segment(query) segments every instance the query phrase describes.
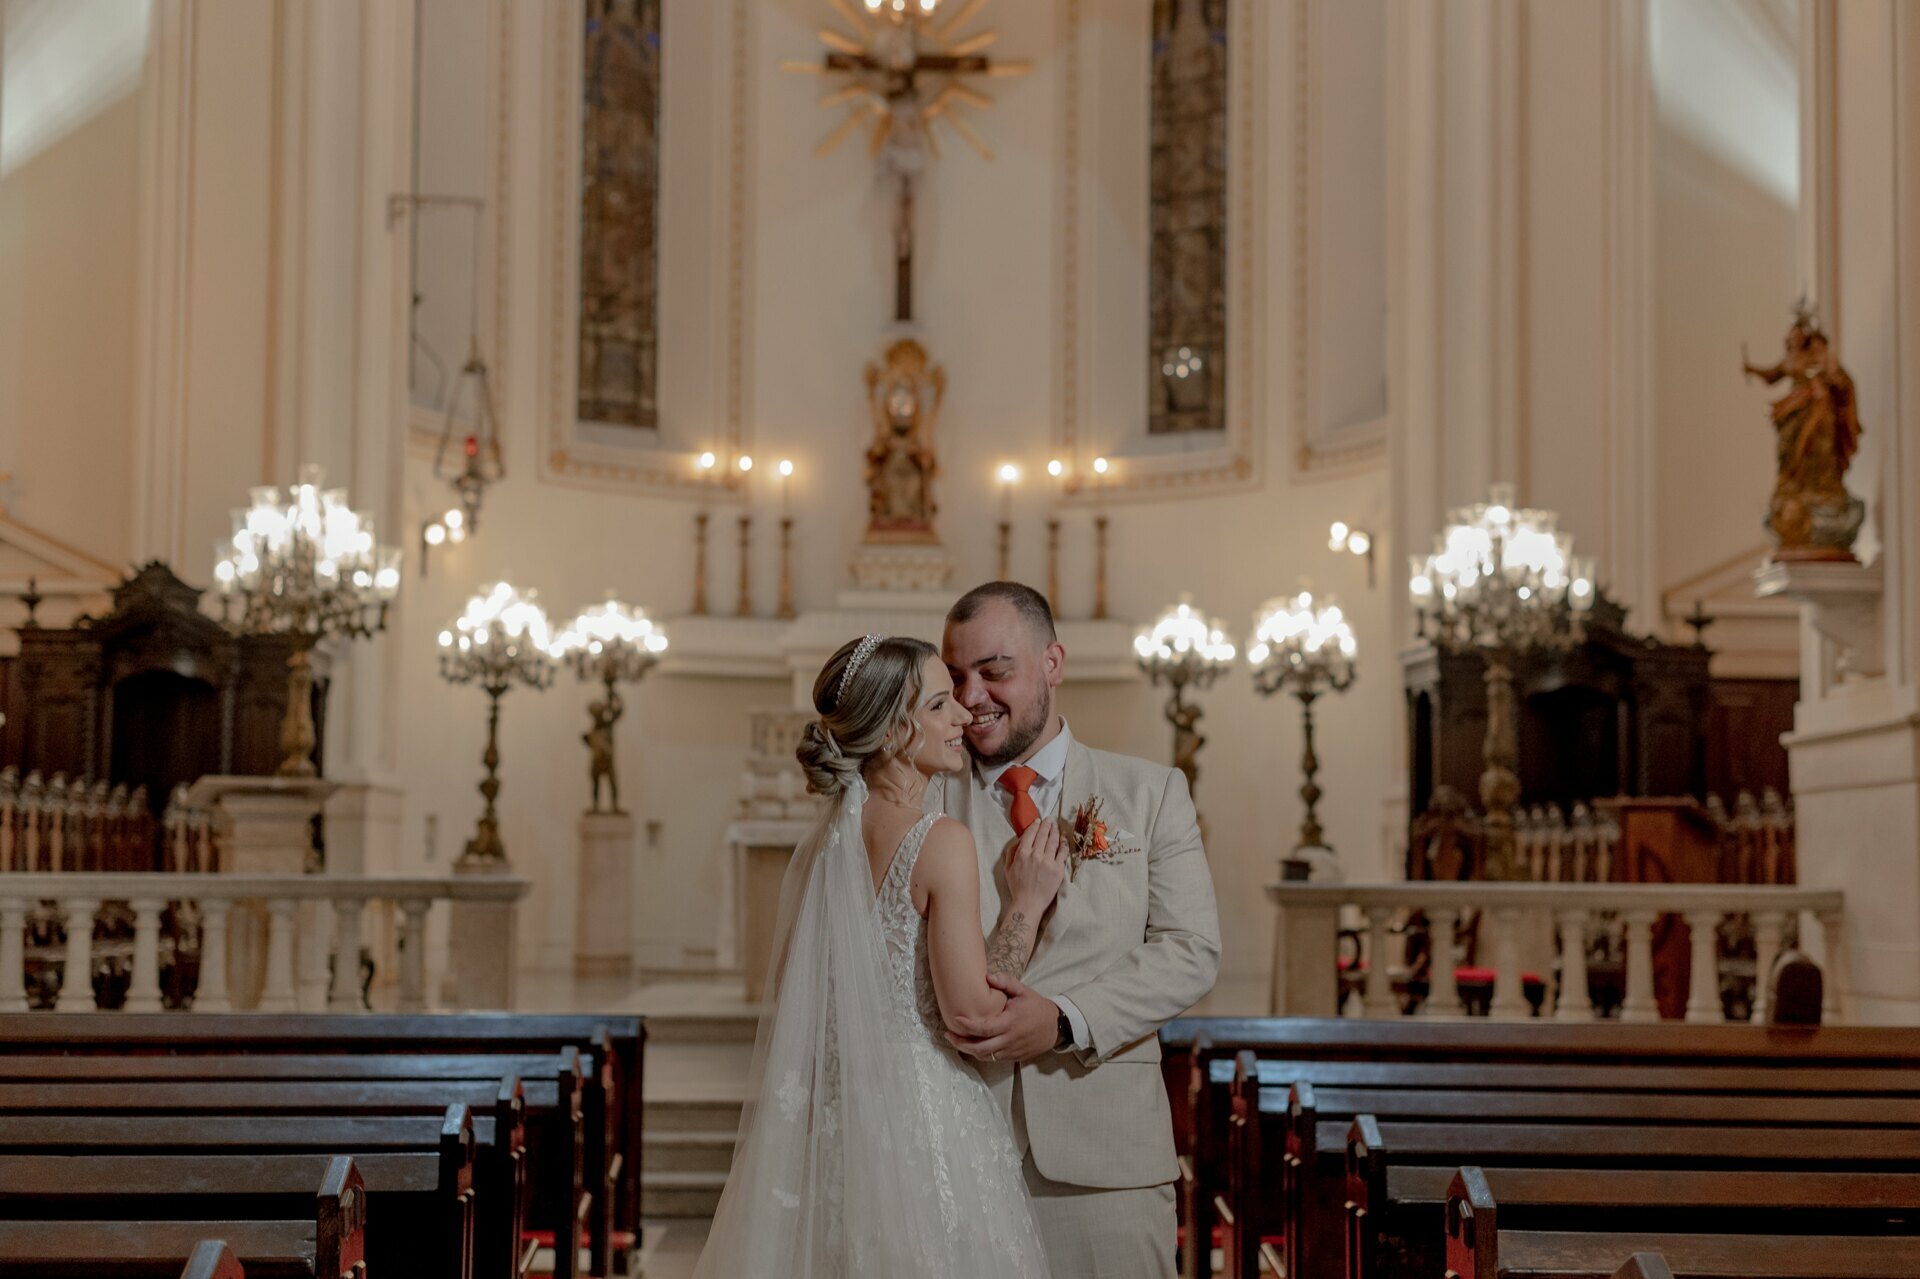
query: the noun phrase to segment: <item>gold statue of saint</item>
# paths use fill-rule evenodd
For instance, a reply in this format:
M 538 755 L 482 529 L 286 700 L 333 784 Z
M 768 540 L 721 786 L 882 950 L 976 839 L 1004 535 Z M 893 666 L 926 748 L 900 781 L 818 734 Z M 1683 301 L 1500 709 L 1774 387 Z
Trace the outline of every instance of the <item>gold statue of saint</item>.
M 1865 517 L 1864 503 L 1845 489 L 1844 478 L 1862 435 L 1853 381 L 1832 353 L 1815 315 L 1804 303 L 1796 307 L 1794 322 L 1786 335 L 1782 359 L 1771 367 L 1757 367 L 1743 357 L 1744 374 L 1760 378 L 1770 385 L 1787 380 L 1791 385 L 1772 406 L 1771 417 L 1776 436 L 1777 478 L 1765 523 L 1776 543 L 1776 559 L 1853 560 L 1852 546 Z
M 932 439 L 945 385 L 944 368 L 930 364 L 924 348 L 910 338 L 894 342 L 885 352 L 883 365 L 867 364 L 865 375 L 874 434 L 866 455 L 866 481 L 869 489 L 870 519 L 865 541 L 869 543 L 937 544 L 933 523 L 937 508 L 931 489 L 938 470 Z

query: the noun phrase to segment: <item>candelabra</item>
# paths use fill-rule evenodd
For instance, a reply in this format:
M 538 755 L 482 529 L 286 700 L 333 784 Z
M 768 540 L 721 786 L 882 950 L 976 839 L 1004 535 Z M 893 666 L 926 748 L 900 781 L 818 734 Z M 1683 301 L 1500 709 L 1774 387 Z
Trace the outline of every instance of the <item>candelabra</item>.
M 1150 628 L 1137 634 L 1134 643 L 1137 661 L 1155 686 L 1166 683 L 1172 690 L 1164 712 L 1174 729 L 1174 763 L 1186 776 L 1190 790 L 1197 786 L 1197 753 L 1206 740 L 1196 729 L 1202 708 L 1186 700 L 1187 689 L 1206 689 L 1233 663 L 1237 651 L 1216 620 L 1209 620 L 1193 607 L 1186 596 L 1181 601 L 1161 614 Z
M 399 589 L 401 551 L 376 543 L 372 517 L 349 508 L 344 490 L 324 490 L 322 469 L 308 464 L 287 492 L 270 486 L 251 489 L 251 507 L 234 513 L 233 536 L 216 546 L 214 574 L 222 601 L 222 620 L 229 628 L 246 633 L 286 635 L 294 645 L 289 657 L 288 704 L 282 724 L 280 777 L 313 777 L 317 771 L 311 756 L 317 739 L 311 711 L 312 649 L 327 638 L 363 639 L 385 629 L 388 607 Z
M 469 601 L 452 628 L 439 633 L 441 677 L 454 684 L 478 684 L 489 698 L 487 742 L 483 757 L 486 773 L 478 788 L 486 802 L 475 833 L 456 865 L 461 871 L 498 871 L 506 868 L 506 855 L 499 833 L 496 803 L 500 789 L 498 727 L 501 698 L 516 685 L 542 691 L 553 683 L 557 665 L 550 641 L 548 620 L 532 591 L 522 593 L 503 581 L 485 587 Z
M 1420 636 L 1446 652 L 1480 652 L 1485 664 L 1487 719 L 1479 793 L 1486 815 L 1487 874 L 1497 879 L 1515 876 L 1513 809 L 1519 798 L 1513 664 L 1529 652 L 1570 648 L 1584 636 L 1584 618 L 1596 598 L 1592 559 L 1572 556 L 1572 535 L 1558 530 L 1555 512 L 1515 508 L 1512 484 L 1494 484 L 1487 502 L 1450 511 L 1448 527 L 1435 537 L 1432 554 L 1412 557 L 1408 587 Z
M 591 755 L 592 812 L 621 813 L 614 759 L 614 728 L 624 709 L 616 690 L 617 682 L 638 683 L 668 649 L 668 637 L 641 610 L 610 598 L 600 606 L 583 611 L 570 622 L 551 648 L 554 657 L 567 663 L 581 682 L 598 681 L 604 684 L 604 698 L 590 705 L 591 728 L 583 737 Z M 601 782 L 607 782 L 609 808 L 601 808 Z
M 1356 639 L 1341 610 L 1331 603 L 1318 604 L 1307 591 L 1292 597 L 1271 601 L 1258 612 L 1247 656 L 1256 690 L 1266 696 L 1290 691 L 1301 703 L 1303 731 L 1301 796 L 1306 806 L 1293 862 L 1304 866 L 1303 849 L 1328 849 L 1317 814 L 1317 803 L 1324 793 L 1316 781 L 1320 763 L 1315 749 L 1313 711 L 1315 701 L 1324 694 L 1344 692 L 1355 680 Z

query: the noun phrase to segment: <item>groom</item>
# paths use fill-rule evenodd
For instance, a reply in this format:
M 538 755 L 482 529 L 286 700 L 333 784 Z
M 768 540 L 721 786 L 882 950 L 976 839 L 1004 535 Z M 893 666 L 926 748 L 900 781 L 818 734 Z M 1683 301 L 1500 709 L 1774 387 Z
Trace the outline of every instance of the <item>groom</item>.
M 965 736 L 973 764 L 966 774 L 937 779 L 928 798 L 973 831 L 981 864 L 983 928 L 992 929 L 1007 899 L 1001 854 L 1033 821 L 1088 819 L 1071 877 L 1057 897 L 1023 981 L 992 977 L 1010 999 L 1001 1014 L 966 1025 L 955 1046 L 975 1060 L 1009 1113 L 1054 1279 L 1163 1279 L 1174 1274 L 1176 1162 L 1168 1103 L 1159 1067 L 1158 1027 L 1202 998 L 1214 984 L 1220 952 L 1217 906 L 1193 805 L 1182 773 L 1147 761 L 1090 749 L 1075 740 L 1055 704 L 1065 659 L 1046 598 L 1023 584 L 991 581 L 962 597 L 947 614 L 942 651 L 961 704 L 976 715 Z

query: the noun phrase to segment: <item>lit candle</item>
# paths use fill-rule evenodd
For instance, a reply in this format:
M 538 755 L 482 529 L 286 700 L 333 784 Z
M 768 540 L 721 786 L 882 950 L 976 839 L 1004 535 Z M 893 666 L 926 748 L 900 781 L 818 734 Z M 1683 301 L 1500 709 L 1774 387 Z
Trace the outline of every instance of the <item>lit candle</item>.
M 704 492 L 709 494 L 715 481 L 718 463 L 716 455 L 712 450 L 701 452 L 695 459 L 696 474 Z
M 779 484 L 782 518 L 788 518 L 790 511 L 790 479 L 794 472 L 794 463 L 789 459 L 781 459 L 776 468 L 780 480 Z
M 736 459 L 736 464 L 740 477 L 740 481 L 743 497 L 747 494 L 748 487 L 748 480 L 754 466 L 754 460 L 750 455 L 742 454 Z
M 998 477 L 1002 486 L 1002 522 L 1011 523 L 1012 499 L 1014 487 L 1020 478 L 1020 468 L 1012 463 L 1005 463 L 999 468 Z
M 1091 468 L 1094 476 L 1092 484 L 1096 498 L 1096 503 L 1103 486 L 1103 482 L 1109 471 L 1110 467 L 1109 460 L 1104 456 L 1098 456 L 1093 459 Z

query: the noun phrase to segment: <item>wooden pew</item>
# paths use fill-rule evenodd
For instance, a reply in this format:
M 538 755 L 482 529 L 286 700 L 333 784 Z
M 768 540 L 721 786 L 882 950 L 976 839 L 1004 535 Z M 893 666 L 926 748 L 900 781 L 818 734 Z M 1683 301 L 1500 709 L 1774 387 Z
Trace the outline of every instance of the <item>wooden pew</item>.
M 223 1241 L 204 1240 L 197 1244 L 181 1274 L 181 1279 L 245 1279 L 244 1269 Z
M 551 1103 L 539 1112 L 553 1158 L 542 1161 L 540 1179 L 552 1185 L 528 1187 L 528 1125 L 525 1086 L 513 1076 L 491 1081 L 433 1080 L 376 1081 L 275 1079 L 210 1081 L 179 1077 L 153 1081 L 95 1074 L 79 1081 L 63 1078 L 42 1082 L 0 1082 L 0 1114 L 187 1114 L 306 1116 L 343 1115 L 444 1115 L 449 1104 L 466 1105 L 472 1114 L 493 1118 L 492 1136 L 476 1143 L 475 1189 L 485 1209 L 477 1225 L 475 1269 L 483 1279 L 509 1279 L 525 1269 L 522 1241 L 530 1190 L 541 1190 L 554 1221 L 578 1222 L 584 1207 L 579 1168 L 580 1122 L 572 1091 L 578 1064 L 561 1055 L 547 1068 L 556 1075 L 544 1085 Z M 126 1073 L 138 1075 L 140 1061 L 94 1060 L 131 1067 Z M 194 1059 L 150 1059 L 192 1065 Z M 51 1058 L 52 1068 L 71 1059 Z
M 182 1197 L 177 1183 L 192 1174 L 193 1160 L 150 1161 L 139 1173 L 124 1166 L 117 1171 L 135 1184 L 109 1187 L 88 1179 L 99 1174 L 97 1169 L 40 1167 L 41 1184 L 10 1181 L 3 1200 L 9 1219 L 0 1222 L 0 1271 L 13 1279 L 82 1279 L 89 1276 L 167 1276 L 199 1272 L 213 1276 L 238 1274 L 243 1264 L 256 1276 L 301 1276 L 316 1279 L 359 1279 L 366 1274 L 364 1240 L 368 1199 L 359 1173 L 351 1158 L 328 1158 L 321 1178 L 310 1177 L 311 1165 L 295 1170 L 300 1182 L 275 1183 L 283 1194 L 301 1197 L 294 1185 L 304 1185 L 307 1217 L 221 1217 L 219 1210 L 236 1202 L 229 1191 Z M 138 1212 L 144 1201 L 190 1198 L 209 1211 L 191 1220 L 122 1219 L 121 1212 Z M 86 1204 L 107 1207 L 114 1215 L 95 1220 L 30 1217 L 31 1209 L 66 1206 L 62 1193 L 86 1190 Z M 220 1241 L 209 1250 L 209 1235 Z
M 1322 1117 L 1347 1121 L 1366 1110 L 1391 1119 L 1469 1115 L 1491 1121 L 1585 1116 L 1650 1121 L 1767 1122 L 1790 1103 L 1798 1123 L 1920 1123 L 1920 1077 L 1901 1071 L 1780 1066 L 1603 1066 L 1260 1060 L 1243 1051 L 1230 1090 L 1212 1087 L 1205 1096 L 1239 1092 L 1259 1080 L 1260 1161 L 1235 1161 L 1222 1176 L 1209 1209 L 1240 1199 L 1234 1215 L 1252 1223 L 1253 1236 L 1283 1235 L 1291 1273 L 1316 1274 L 1322 1265 L 1338 1268 L 1344 1248 L 1344 1122 L 1339 1129 L 1340 1141 L 1313 1156 L 1313 1136 Z M 1317 1265 L 1311 1253 L 1316 1238 L 1331 1239 L 1332 1258 Z M 1232 1113 L 1253 1113 L 1252 1102 L 1228 1101 Z M 1302 1230 L 1285 1230 L 1288 1221 L 1303 1222 Z
M 22 1156 L 163 1156 L 205 1161 L 217 1156 L 352 1155 L 357 1177 L 367 1179 L 379 1204 L 370 1233 L 374 1263 L 384 1273 L 471 1279 L 475 1272 L 475 1129 L 493 1130 L 491 1115 L 475 1121 L 465 1106 L 453 1105 L 440 1117 L 389 1116 L 365 1117 L 32 1115 L 0 1117 L 0 1161 Z M 221 1235 L 250 1268 L 249 1245 L 230 1235 Z M 194 1241 L 176 1232 L 176 1267 Z M 0 1224 L 0 1236 L 15 1231 L 13 1224 Z
M 1377 1121 L 1466 1120 L 1487 1124 L 1559 1120 L 1584 1124 L 1883 1127 L 1920 1127 L 1920 1097 L 1889 1097 L 1882 1094 L 1809 1096 L 1788 1091 L 1734 1095 L 1706 1091 L 1682 1068 L 1665 1068 L 1661 1078 L 1670 1083 L 1696 1085 L 1694 1092 L 1640 1090 L 1633 1085 L 1647 1082 L 1639 1069 L 1615 1069 L 1615 1090 L 1555 1090 L 1317 1088 L 1309 1082 L 1298 1082 L 1284 1095 L 1267 1088 L 1248 1107 L 1268 1129 L 1268 1149 L 1279 1147 L 1280 1158 L 1268 1157 L 1265 1167 L 1240 1161 L 1230 1170 L 1229 1195 L 1263 1196 L 1277 1183 L 1281 1191 L 1269 1208 L 1268 1233 L 1286 1235 L 1285 1254 L 1298 1274 L 1336 1266 L 1343 1249 L 1347 1126 L 1361 1113 L 1371 1113 Z M 1317 1135 L 1336 1133 L 1339 1141 L 1317 1141 Z
M 223 1089 L 204 1095 L 242 1101 L 265 1082 L 310 1081 L 331 1083 L 341 1092 L 379 1082 L 387 1085 L 378 1093 L 361 1094 L 346 1108 L 364 1113 L 422 1113 L 403 1102 L 410 1095 L 437 1105 L 463 1099 L 485 1114 L 469 1093 L 449 1091 L 446 1082 L 476 1090 L 503 1071 L 519 1077 L 524 1096 L 525 1133 L 501 1149 L 509 1159 L 516 1214 L 512 1221 L 489 1210 L 481 1221 L 483 1242 L 490 1230 L 502 1233 L 503 1242 L 482 1247 L 482 1260 L 503 1248 L 517 1252 L 531 1204 L 532 1222 L 551 1231 L 579 1219 L 582 1207 L 580 1181 L 571 1174 L 574 1147 L 580 1147 L 584 1167 L 584 1102 L 588 1073 L 578 1053 L 566 1051 L 535 1055 L 433 1054 L 364 1056 L 272 1054 L 157 1056 L 0 1056 L 0 1095 L 24 1081 L 78 1083 L 220 1081 Z M 491 1143 L 482 1142 L 479 1175 L 482 1202 L 503 1203 Z M 395 1087 L 407 1083 L 413 1093 Z M 232 1109 L 216 1101 L 214 1109 Z
M 1555 1277 L 1673 1274 L 1808 1279 L 1888 1279 L 1920 1273 L 1920 1243 L 1906 1223 L 1861 1222 L 1880 1229 L 1867 1233 L 1797 1233 L 1727 1230 L 1728 1225 L 1771 1216 L 1777 1226 L 1789 1222 L 1793 1208 L 1811 1207 L 1814 1221 L 1847 1226 L 1846 1215 L 1869 1216 L 1879 1209 L 1911 1210 L 1917 1177 L 1775 1174 L 1707 1174 L 1581 1173 L 1550 1178 L 1535 1170 L 1510 1170 L 1500 1177 L 1498 1201 L 1490 1171 L 1468 1166 L 1454 1172 L 1444 1210 L 1446 1274 L 1464 1279 L 1501 1279 L 1506 1276 Z M 1588 1229 L 1512 1229 L 1500 1209 L 1526 1196 L 1529 1184 L 1546 1203 L 1583 1211 Z M 1685 1219 L 1683 1231 L 1651 1229 L 1641 1219 L 1661 1210 Z M 1595 1212 L 1612 1212 L 1615 1221 L 1595 1220 Z
M 1176 1109 L 1191 1115 L 1191 1131 L 1184 1134 L 1179 1193 L 1183 1226 L 1182 1275 L 1200 1279 L 1208 1272 L 1206 1246 L 1213 1234 L 1212 1206 L 1225 1187 L 1228 1096 L 1236 1052 L 1251 1051 L 1261 1057 L 1262 1083 L 1285 1088 L 1300 1078 L 1363 1081 L 1405 1064 L 1420 1063 L 1424 1081 L 1472 1070 L 1491 1070 L 1490 1079 L 1520 1080 L 1541 1063 L 1576 1069 L 1583 1063 L 1633 1064 L 1650 1070 L 1698 1063 L 1728 1070 L 1769 1070 L 1793 1060 L 1810 1066 L 1883 1071 L 1877 1084 L 1861 1079 L 1861 1086 L 1920 1095 L 1920 1031 L 1851 1027 L 1799 1029 L 1673 1023 L 1582 1025 L 1527 1022 L 1326 1019 L 1180 1018 L 1162 1028 L 1163 1074 L 1186 1081 Z M 1294 1063 L 1294 1068 L 1267 1074 L 1268 1058 Z M 1710 1086 L 1739 1087 L 1739 1081 L 1729 1077 Z
M 426 1055 L 467 1056 L 540 1054 L 582 1045 L 587 1084 L 581 1098 L 584 1131 L 583 1170 L 592 1193 L 587 1231 L 591 1238 L 593 1274 L 608 1275 L 613 1268 L 617 1228 L 621 1263 L 637 1239 L 645 1029 L 641 1018 L 630 1015 L 476 1013 L 436 1014 L 385 1014 L 135 1013 L 102 1020 L 87 1014 L 0 1014 L 0 1056 L 169 1054 L 225 1057 L 263 1055 Z M 533 1224 L 561 1232 L 570 1227 L 543 1213 Z
M 1433 1202 L 1393 1200 L 1389 1184 L 1390 1171 L 1406 1167 L 1510 1166 L 1571 1169 L 1684 1170 L 1901 1173 L 1920 1161 L 1920 1130 L 1895 1128 L 1766 1128 L 1565 1124 L 1391 1123 L 1361 1115 L 1347 1133 L 1346 1279 L 1419 1273 L 1422 1242 L 1443 1238 L 1443 1214 Z M 1337 1134 L 1338 1124 L 1322 1122 L 1322 1142 Z M 1624 1260 L 1624 1252 L 1606 1265 L 1607 1275 Z

